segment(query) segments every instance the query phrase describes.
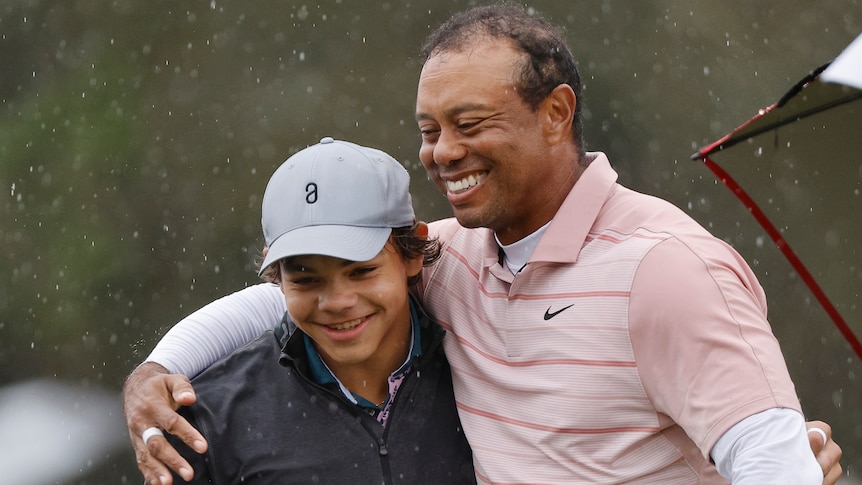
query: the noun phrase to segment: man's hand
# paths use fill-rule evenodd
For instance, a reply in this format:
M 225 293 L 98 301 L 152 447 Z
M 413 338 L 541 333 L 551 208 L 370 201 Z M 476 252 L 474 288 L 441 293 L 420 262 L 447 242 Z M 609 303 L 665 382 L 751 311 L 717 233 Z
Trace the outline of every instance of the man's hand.
M 193 478 L 192 468 L 188 463 L 168 442 L 165 437 L 156 435 L 150 438 L 145 445 L 141 436 L 147 428 L 156 427 L 179 438 L 199 454 L 207 450 L 207 443 L 201 434 L 176 412 L 179 407 L 194 404 L 196 397 L 188 379 L 181 375 L 169 374 L 165 368 L 155 363 L 145 363 L 134 370 L 127 379 L 123 388 L 124 410 L 132 444 L 136 454 L 137 464 L 147 483 L 153 485 L 171 485 L 173 481 L 168 466 L 188 482 Z
M 824 473 L 823 485 L 835 485 L 842 474 L 842 468 L 839 462 L 842 455 L 842 451 L 838 444 L 832 440 L 832 432 L 831 428 L 827 423 L 820 421 L 812 421 L 806 423 L 810 445 Z M 823 434 L 815 430 L 817 429 L 822 430 Z

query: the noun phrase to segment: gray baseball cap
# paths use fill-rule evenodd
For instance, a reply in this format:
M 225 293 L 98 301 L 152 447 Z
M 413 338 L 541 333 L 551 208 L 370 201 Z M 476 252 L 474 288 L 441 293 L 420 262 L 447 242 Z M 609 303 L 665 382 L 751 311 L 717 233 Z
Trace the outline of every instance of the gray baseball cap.
M 383 151 L 325 137 L 317 144 L 302 150 L 287 159 L 273 174 L 267 185 L 262 202 L 262 225 L 268 252 L 261 266 L 260 273 L 274 262 L 287 257 L 303 254 L 325 255 L 352 261 L 366 261 L 375 257 L 385 245 L 393 228 L 411 226 L 415 219 L 409 188 L 409 175 L 403 166 Z

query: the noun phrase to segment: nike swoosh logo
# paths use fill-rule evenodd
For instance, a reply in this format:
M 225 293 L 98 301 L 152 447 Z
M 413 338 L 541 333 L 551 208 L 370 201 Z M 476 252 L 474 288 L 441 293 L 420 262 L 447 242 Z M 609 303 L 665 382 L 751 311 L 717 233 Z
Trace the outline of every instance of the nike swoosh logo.
M 573 306 L 573 304 L 571 304 L 558 310 L 552 313 L 550 312 L 550 308 L 549 306 L 544 315 L 544 320 L 549 320 L 554 317 L 560 313 Z

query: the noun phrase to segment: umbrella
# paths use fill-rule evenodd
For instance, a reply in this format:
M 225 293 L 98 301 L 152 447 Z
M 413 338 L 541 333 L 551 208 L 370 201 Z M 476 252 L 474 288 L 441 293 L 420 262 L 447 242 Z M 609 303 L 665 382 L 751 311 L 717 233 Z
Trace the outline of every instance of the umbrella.
M 781 251 L 845 338 L 857 356 L 862 360 L 862 345 L 854 332 L 862 327 L 862 309 L 859 305 L 862 282 L 862 252 L 857 241 L 862 241 L 862 97 L 862 34 L 833 61 L 814 70 L 795 85 L 776 103 L 759 111 L 754 117 L 717 141 L 698 150 L 691 159 L 701 160 L 741 201 Z

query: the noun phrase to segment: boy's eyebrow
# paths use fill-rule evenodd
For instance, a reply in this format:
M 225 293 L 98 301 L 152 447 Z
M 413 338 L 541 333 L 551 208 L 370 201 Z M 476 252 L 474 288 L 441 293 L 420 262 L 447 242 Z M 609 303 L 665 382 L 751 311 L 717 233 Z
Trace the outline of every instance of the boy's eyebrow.
M 304 272 L 308 270 L 308 265 L 305 265 L 289 261 L 285 261 L 283 264 L 285 271 Z

